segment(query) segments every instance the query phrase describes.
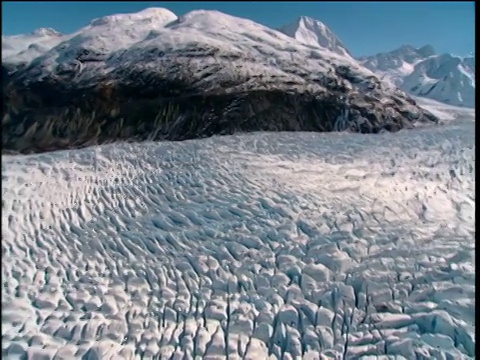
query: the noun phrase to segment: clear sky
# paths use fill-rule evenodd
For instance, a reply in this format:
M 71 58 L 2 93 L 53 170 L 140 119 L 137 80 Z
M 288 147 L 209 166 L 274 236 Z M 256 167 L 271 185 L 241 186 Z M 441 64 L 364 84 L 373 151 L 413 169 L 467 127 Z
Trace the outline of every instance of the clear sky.
M 405 44 L 420 46 L 431 44 L 439 52 L 448 52 L 458 55 L 465 56 L 474 51 L 475 37 L 475 19 L 474 2 L 333 2 L 199 2 L 73 2 L 39 2 L 2 2 L 2 34 L 9 35 L 30 32 L 40 27 L 51 27 L 63 33 L 72 32 L 86 25 L 94 18 L 117 13 L 136 12 L 148 7 L 164 7 L 179 15 L 198 9 L 217 10 L 231 15 L 248 18 L 270 27 L 278 27 L 293 21 L 298 17 L 303 15 L 315 18 L 325 23 L 344 43 L 354 56 L 369 55 L 394 49 Z

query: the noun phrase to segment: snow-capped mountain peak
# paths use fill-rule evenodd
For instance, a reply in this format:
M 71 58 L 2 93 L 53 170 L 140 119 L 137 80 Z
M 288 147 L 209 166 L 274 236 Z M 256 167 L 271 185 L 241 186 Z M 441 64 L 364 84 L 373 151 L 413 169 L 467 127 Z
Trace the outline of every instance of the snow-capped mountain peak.
M 447 54 L 436 54 L 434 49 L 430 44 L 419 48 L 408 45 L 404 45 L 393 51 L 358 59 L 364 66 L 376 73 L 385 80 L 389 80 L 402 89 L 414 95 L 428 98 L 453 105 L 457 105 L 471 107 L 475 107 L 475 82 L 474 78 L 475 68 L 475 62 L 470 58 L 464 58 Z
M 174 13 L 169 10 L 162 8 L 148 8 L 137 13 L 119 14 L 115 14 L 94 19 L 88 25 L 65 37 L 60 45 L 52 47 L 39 56 L 35 59 L 44 63 L 44 66 L 53 68 L 60 64 L 68 67 L 73 66 L 79 66 L 78 61 L 93 62 L 103 61 L 116 51 L 124 51 L 136 43 L 148 37 L 152 31 L 156 31 L 164 27 L 178 18 Z
M 40 37 L 61 37 L 62 35 L 61 33 L 52 28 L 48 28 L 50 27 L 46 28 L 41 28 L 37 29 L 32 32 L 32 35 Z
M 416 48 L 410 45 L 404 45 L 390 52 L 384 52 L 371 56 L 359 58 L 363 65 L 373 71 L 378 71 L 395 70 L 400 73 L 412 72 L 411 65 L 412 65 L 431 56 L 435 55 L 435 51 L 431 45 L 427 45 L 419 48 Z
M 64 35 L 52 28 L 40 28 L 30 33 L 26 34 L 7 36 L 2 36 L 2 63 L 24 64 L 28 64 L 34 59 L 60 43 L 66 38 Z
M 393 51 L 355 60 L 335 34 L 322 22 L 307 16 L 301 16 L 292 23 L 278 29 L 272 29 L 253 21 L 210 10 L 195 10 L 179 17 L 169 10 L 162 8 L 148 8 L 136 13 L 109 15 L 92 20 L 88 25 L 69 35 L 63 35 L 51 28 L 40 28 L 29 34 L 2 37 L 2 62 L 14 67 L 18 65 L 26 66 L 31 65 L 38 68 L 38 74 L 72 72 L 82 76 L 95 75 L 102 66 L 105 74 L 119 67 L 157 62 L 159 53 L 170 52 L 183 55 L 188 53 L 187 57 L 210 56 L 217 53 L 251 61 L 257 73 L 262 74 L 273 65 L 278 69 L 279 64 L 288 64 L 296 69 L 304 67 L 305 72 L 326 73 L 343 64 L 364 77 L 371 77 L 374 73 L 384 80 L 381 87 L 385 89 L 393 89 L 392 84 L 417 96 L 434 96 L 433 99 L 459 105 L 471 106 L 474 100 L 474 60 L 435 54 L 433 47 L 429 45 L 417 48 L 407 44 Z M 432 89 L 432 83 L 449 81 L 449 85 Z
M 424 57 L 428 57 L 436 54 L 434 49 L 432 45 L 426 45 L 422 47 L 417 48 L 411 45 L 406 44 L 401 46 L 397 49 L 387 54 L 394 54 L 398 56 L 404 56 L 408 58 L 410 56 L 415 55 Z
M 235 31 L 241 33 L 250 30 L 253 26 L 258 28 L 258 24 L 248 19 L 241 18 L 230 15 L 214 10 L 193 10 L 181 16 L 174 22 L 167 25 L 167 27 L 176 28 L 180 27 L 201 30 L 219 31 L 224 30 Z M 223 34 L 219 33 L 220 37 Z
M 294 22 L 278 29 L 280 31 L 304 44 L 312 46 L 321 47 L 343 56 L 350 57 L 352 56 L 340 40 L 325 24 L 318 20 L 305 16 L 301 16 Z
M 177 19 L 177 17 L 174 13 L 167 9 L 163 8 L 148 8 L 136 13 L 120 14 L 116 14 L 94 19 L 90 22 L 90 26 L 116 25 L 130 23 L 153 23 L 158 26 L 163 26 Z

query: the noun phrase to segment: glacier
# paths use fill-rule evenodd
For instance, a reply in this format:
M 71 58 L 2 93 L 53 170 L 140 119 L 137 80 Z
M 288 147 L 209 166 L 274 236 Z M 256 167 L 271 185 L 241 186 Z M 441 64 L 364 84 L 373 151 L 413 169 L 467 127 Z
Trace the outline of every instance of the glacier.
M 466 359 L 475 357 L 475 132 L 474 113 L 429 101 L 423 105 L 445 119 L 444 125 L 382 134 L 262 132 L 175 142 L 122 143 L 29 155 L 2 155 L 2 356 L 8 359 L 342 359 Z

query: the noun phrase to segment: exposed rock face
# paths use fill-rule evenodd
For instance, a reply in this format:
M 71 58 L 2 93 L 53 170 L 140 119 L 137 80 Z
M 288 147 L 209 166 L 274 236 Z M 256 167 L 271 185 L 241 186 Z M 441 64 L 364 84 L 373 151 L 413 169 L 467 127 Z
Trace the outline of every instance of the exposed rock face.
M 338 60 L 311 46 L 306 46 L 281 33 L 252 22 L 215 12 L 197 11 L 149 32 L 137 28 L 135 34 L 129 33 L 129 48 L 116 47 L 110 43 L 125 35 L 121 30 L 122 16 L 115 17 L 115 27 L 110 31 L 109 22 L 94 22 L 22 68 L 11 65 L 2 68 L 4 105 L 2 149 L 24 152 L 37 152 L 80 147 L 114 141 L 166 140 L 180 140 L 239 132 L 262 131 L 335 131 L 348 130 L 362 132 L 394 131 L 411 127 L 417 122 L 436 122 L 436 118 L 420 108 L 403 92 L 386 86 L 379 79 L 350 60 Z M 142 21 L 143 26 L 152 26 L 152 21 Z M 244 33 L 234 32 L 243 27 Z M 212 16 L 217 20 L 212 26 Z
M 239 132 L 262 131 L 334 131 L 349 130 L 368 133 L 384 130 L 393 131 L 411 127 L 415 121 L 437 121 L 434 117 L 403 99 L 394 97 L 384 100 L 360 94 L 347 94 L 345 85 L 333 83 L 327 92 L 311 91 L 307 88 L 265 87 L 253 87 L 231 92 L 224 88 L 204 92 L 185 80 L 164 78 L 151 78 L 144 73 L 145 80 L 141 81 L 142 75 L 131 74 L 130 79 L 136 78 L 136 82 L 125 81 L 114 85 L 104 85 L 100 83 L 88 88 L 71 87 L 68 82 L 50 80 L 33 83 L 24 89 L 12 81 L 4 89 L 3 148 L 23 152 L 35 152 L 78 147 L 120 140 L 180 140 Z

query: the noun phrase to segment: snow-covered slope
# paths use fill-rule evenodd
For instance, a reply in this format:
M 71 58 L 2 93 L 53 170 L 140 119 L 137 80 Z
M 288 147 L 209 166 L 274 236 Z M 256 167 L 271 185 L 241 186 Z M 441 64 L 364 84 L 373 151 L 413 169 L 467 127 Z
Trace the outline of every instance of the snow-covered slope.
M 60 44 L 62 56 L 56 60 L 60 63 L 74 59 L 82 51 L 92 51 L 97 54 L 109 54 L 113 51 L 127 48 L 134 43 L 146 37 L 150 31 L 164 26 L 177 19 L 176 15 L 167 9 L 159 8 L 148 8 L 137 13 L 127 14 L 116 14 L 92 20 L 89 25 L 71 34 L 63 35 L 52 29 L 39 29 L 31 34 L 26 35 L 2 36 L 2 62 L 14 64 L 22 62 L 28 63 Z
M 383 83 L 370 71 L 351 58 L 317 45 L 312 46 L 255 22 L 214 11 L 196 10 L 178 18 L 166 9 L 148 9 L 140 13 L 117 15 L 95 20 L 31 62 L 30 67 L 16 73 L 5 87 L 7 105 L 4 109 L 4 145 L 19 150 L 38 151 L 40 147 L 49 149 L 71 147 L 73 143 L 97 143 L 103 135 L 102 141 L 155 138 L 177 140 L 238 132 L 265 130 L 316 131 L 333 131 L 348 130 L 364 132 L 394 131 L 412 127 L 415 122 L 436 122 L 435 118 L 418 107 L 411 98 L 388 83 Z M 164 110 L 169 114 L 168 121 L 161 117 Z M 45 144 L 51 137 L 55 145 Z
M 461 105 L 473 108 L 475 107 L 475 87 L 474 68 L 469 68 L 470 61 L 448 54 L 444 54 L 428 58 L 416 64 L 413 72 L 404 78 L 402 88 L 412 94 L 433 99 L 453 105 Z
M 273 70 L 264 68 L 275 64 L 280 65 L 291 63 L 297 63 L 299 67 L 307 67 L 323 73 L 333 69 L 328 60 L 334 61 L 338 65 L 353 65 L 355 71 L 365 75 L 371 75 L 370 71 L 360 66 L 347 57 L 338 56 L 318 47 L 307 47 L 295 39 L 250 20 L 232 16 L 216 11 L 194 10 L 177 19 L 175 15 L 166 9 L 152 8 L 136 14 L 114 15 L 94 20 L 87 26 L 74 33 L 69 40 L 55 47 L 36 60 L 36 65 L 46 66 L 46 71 L 56 71 L 54 66 L 67 65 L 71 62 L 104 62 L 106 67 L 136 64 L 140 66 L 147 66 L 156 60 L 161 61 L 162 55 L 173 53 L 181 57 L 186 49 L 194 54 L 210 56 L 223 55 L 242 57 L 242 62 L 253 62 L 250 67 L 253 74 Z M 160 18 L 155 17 L 160 13 Z
M 188 51 L 189 58 L 208 55 L 209 60 L 202 59 L 202 70 L 212 59 L 218 62 L 218 54 L 242 60 L 235 65 L 235 71 L 246 77 L 266 77 L 273 76 L 289 84 L 298 83 L 298 76 L 293 79 L 291 73 L 285 78 L 285 64 L 290 69 L 297 65 L 302 73 L 323 74 L 333 70 L 328 64 L 345 65 L 365 77 L 372 76 L 371 70 L 387 81 L 382 86 L 385 91 L 389 81 L 411 94 L 425 97 L 455 105 L 474 107 L 475 89 L 474 75 L 475 67 L 473 58 L 460 58 L 449 55 L 436 55 L 431 45 L 420 48 L 405 45 L 391 52 L 359 59 L 361 67 L 338 38 L 327 26 L 318 20 L 303 16 L 276 31 L 249 20 L 237 18 L 213 11 L 193 11 L 179 19 L 171 11 L 160 8 L 150 8 L 135 14 L 117 14 L 93 20 L 89 25 L 72 34 L 62 35 L 52 29 L 40 29 L 29 35 L 2 36 L 2 61 L 9 70 L 11 65 L 28 65 L 35 59 L 35 65 L 30 74 L 30 78 L 43 79 L 53 73 L 74 74 L 74 80 L 98 81 L 106 74 L 122 65 L 152 68 L 152 62 L 160 62 L 163 55 Z M 203 71 L 190 62 L 193 73 Z M 222 64 L 221 75 L 232 70 Z M 122 73 L 128 71 L 123 67 Z
M 304 44 L 316 47 L 318 46 L 348 58 L 352 58 L 352 56 L 340 40 L 325 24 L 318 20 L 305 16 L 301 16 L 294 22 L 278 29 L 280 31 Z
M 165 9 L 148 9 L 138 14 L 121 14 L 98 19 L 48 49 L 3 84 L 2 147 L 47 153 L 20 156 L 2 155 L 2 356 L 8 359 L 250 359 L 351 359 L 387 355 L 402 359 L 427 358 L 475 358 L 475 122 L 444 117 L 447 126 L 377 134 L 277 132 L 281 130 L 333 131 L 352 128 L 365 132 L 402 129 L 420 121 L 435 121 L 409 97 L 381 82 L 353 59 L 316 44 L 309 45 L 251 21 L 211 11 L 195 11 L 179 18 Z M 273 131 L 196 140 L 93 145 L 114 140 L 162 139 L 268 129 Z M 433 102 L 421 104 L 441 117 L 455 113 L 455 108 L 444 106 L 439 110 Z M 86 149 L 50 152 L 58 149 L 88 145 Z
M 170 143 L 121 144 L 25 156 L 2 156 L 2 356 L 8 359 L 226 359 L 362 359 L 385 355 L 393 359 L 462 359 L 475 358 L 475 134 L 473 122 L 376 135 L 295 133 L 263 133 Z
M 405 91 L 413 95 L 425 97 L 450 104 L 469 107 L 475 107 L 475 62 L 473 57 L 462 58 L 447 54 L 437 55 L 431 46 L 426 46 L 417 49 L 411 46 L 403 46 L 398 49 L 389 53 L 383 53 L 373 56 L 359 59 L 362 64 L 376 73 L 383 78 L 391 81 Z
M 75 64 L 80 67 L 78 71 L 81 72 L 83 67 L 82 63 L 99 63 L 105 61 L 110 57 L 112 53 L 126 50 L 136 43 L 145 39 L 151 31 L 155 31 L 176 20 L 177 16 L 169 10 L 161 8 L 149 8 L 140 12 L 131 14 L 118 14 L 95 19 L 91 21 L 89 25 L 72 34 L 68 40 L 50 50 L 38 59 L 36 63 L 49 64 L 53 64 L 66 67 Z
M 376 55 L 359 59 L 363 65 L 372 70 L 381 73 L 390 77 L 397 85 L 401 85 L 403 77 L 411 73 L 415 64 L 416 63 L 431 56 L 435 55 L 435 52 L 432 46 L 425 46 L 421 48 L 417 48 L 407 45 L 405 45 L 393 51 L 385 53 L 380 53 Z M 396 73 L 399 77 L 394 77 Z
M 456 123 L 461 122 L 475 122 L 475 108 L 462 107 L 454 106 L 447 104 L 423 97 L 414 97 L 414 98 L 419 106 L 427 110 L 439 118 L 439 124 L 448 124 L 454 122 Z
M 60 43 L 68 37 L 50 28 L 40 28 L 29 34 L 22 35 L 4 36 L 2 34 L 2 62 L 12 64 L 29 64 L 32 60 L 41 55 Z

